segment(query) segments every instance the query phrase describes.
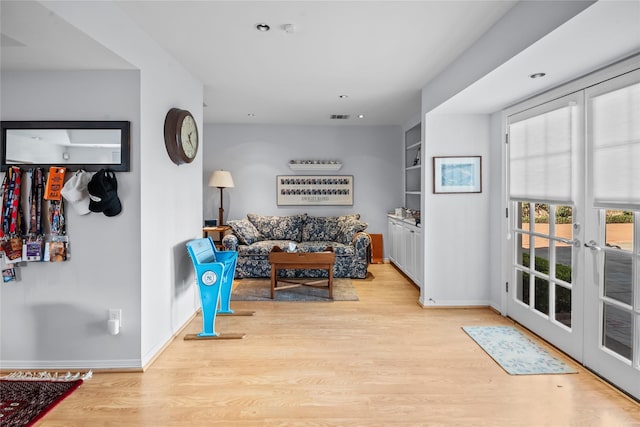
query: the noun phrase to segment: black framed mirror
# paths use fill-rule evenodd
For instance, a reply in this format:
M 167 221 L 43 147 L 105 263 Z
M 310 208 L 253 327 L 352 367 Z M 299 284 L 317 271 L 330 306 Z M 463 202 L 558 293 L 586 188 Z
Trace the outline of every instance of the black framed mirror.
M 1 171 L 6 171 L 9 166 L 34 167 L 62 166 L 72 171 L 82 169 L 89 171 L 97 171 L 103 168 L 109 168 L 115 171 L 129 171 L 130 149 L 130 121 L 1 121 Z

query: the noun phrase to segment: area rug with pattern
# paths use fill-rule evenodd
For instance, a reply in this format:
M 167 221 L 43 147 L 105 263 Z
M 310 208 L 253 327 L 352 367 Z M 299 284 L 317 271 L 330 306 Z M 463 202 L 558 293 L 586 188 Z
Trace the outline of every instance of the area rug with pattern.
M 328 302 L 332 301 L 328 296 L 328 287 L 324 286 L 317 287 L 307 286 L 292 287 L 276 291 L 274 300 L 270 299 L 270 279 L 259 279 L 245 278 L 243 279 L 236 279 L 232 293 L 231 301 L 322 301 Z M 359 298 L 350 278 L 336 278 L 333 282 L 333 301 L 358 301 Z
M 552 355 L 546 350 L 526 336 L 516 328 L 509 326 L 463 326 L 462 329 L 490 356 L 508 373 L 512 375 L 559 374 L 578 373 L 572 367 Z
M 21 372 L 10 374 L 0 378 L 0 427 L 13 427 L 32 426 L 54 407 L 68 396 L 81 385 L 83 381 L 91 377 L 91 372 L 84 375 L 67 373 L 63 375 L 44 373 Z

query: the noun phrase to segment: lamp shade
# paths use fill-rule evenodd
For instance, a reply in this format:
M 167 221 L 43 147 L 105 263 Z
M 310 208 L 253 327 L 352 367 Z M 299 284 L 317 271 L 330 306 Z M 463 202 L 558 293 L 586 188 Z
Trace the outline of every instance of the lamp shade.
M 208 184 L 210 187 L 227 188 L 234 187 L 233 179 L 229 171 L 219 170 L 213 172 L 211 176 Z

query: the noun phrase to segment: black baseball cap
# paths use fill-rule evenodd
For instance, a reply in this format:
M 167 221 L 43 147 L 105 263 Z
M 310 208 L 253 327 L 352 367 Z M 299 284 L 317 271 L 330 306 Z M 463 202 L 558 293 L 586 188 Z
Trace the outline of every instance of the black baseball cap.
M 93 212 L 100 212 L 109 217 L 118 215 L 122 209 L 121 203 L 117 193 L 117 182 L 115 172 L 110 169 L 100 169 L 92 178 L 89 182 L 87 187 L 90 199 L 89 206 L 89 210 Z

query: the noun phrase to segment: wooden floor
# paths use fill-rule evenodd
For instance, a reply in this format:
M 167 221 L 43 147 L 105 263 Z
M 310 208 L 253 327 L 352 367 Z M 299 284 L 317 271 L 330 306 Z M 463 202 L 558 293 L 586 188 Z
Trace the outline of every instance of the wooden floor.
M 246 339 L 222 341 L 183 341 L 182 335 L 201 331 L 201 318 L 197 317 L 144 373 L 97 373 L 45 417 L 38 426 L 384 426 L 472 425 L 477 426 L 640 426 L 640 406 L 561 355 L 579 370 L 579 374 L 519 376 L 508 375 L 461 330 L 462 325 L 508 325 L 513 323 L 488 309 L 423 309 L 417 304 L 418 290 L 404 279 L 391 265 L 370 266 L 374 279 L 354 280 L 360 302 L 234 302 L 232 308 L 257 310 L 255 317 L 217 317 L 216 332 L 247 332 Z

